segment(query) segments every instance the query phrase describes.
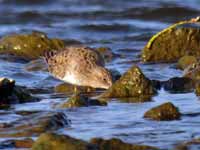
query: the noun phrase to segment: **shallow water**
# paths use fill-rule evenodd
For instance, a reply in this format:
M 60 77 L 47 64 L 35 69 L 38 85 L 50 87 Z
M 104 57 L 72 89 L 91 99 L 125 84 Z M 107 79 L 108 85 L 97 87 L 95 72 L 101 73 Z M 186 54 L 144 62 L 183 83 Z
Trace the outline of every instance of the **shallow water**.
M 111 48 L 117 54 L 123 55 L 106 64 L 108 68 L 116 69 L 122 73 L 135 63 L 139 65 L 144 73 L 151 79 L 166 80 L 175 76 L 181 76 L 182 72 L 173 68 L 173 64 L 157 64 L 145 65 L 140 63 L 138 57 L 140 51 L 152 35 L 173 23 L 194 17 L 200 14 L 200 0 L 187 0 L 183 1 L 179 0 L 142 0 L 138 1 L 128 0 L 108 0 L 104 2 L 101 0 L 83 0 L 68 0 L 64 1 L 60 0 L 56 1 L 50 0 L 39 0 L 31 1 L 21 0 L 17 1 L 13 0 L 0 0 L 0 37 L 12 33 L 28 33 L 35 29 L 46 33 L 51 37 L 61 38 L 67 40 L 73 39 L 92 47 L 106 46 Z M 146 144 L 163 148 L 171 148 L 177 143 L 181 141 L 189 140 L 195 137 L 200 137 L 200 132 L 199 128 L 200 122 L 200 102 L 194 93 L 172 94 L 161 89 L 157 96 L 153 97 L 152 102 L 142 103 L 120 103 L 116 101 L 109 102 L 108 107 L 92 107 L 63 110 L 72 122 L 71 126 L 66 128 L 61 129 L 57 132 L 66 134 L 83 139 L 88 140 L 92 137 L 102 137 L 106 138 L 115 137 L 119 138 L 127 142 L 133 143 Z M 8 62 L 1 58 L 0 61 L 0 76 L 10 77 L 16 80 L 18 85 L 24 85 L 32 89 L 39 88 L 50 89 L 61 82 L 54 79 L 47 73 L 42 71 L 34 72 L 29 72 L 24 69 L 26 64 L 23 62 Z M 163 122 L 159 122 L 143 119 L 144 112 L 153 107 L 167 101 L 170 101 L 180 108 L 181 113 L 183 113 L 182 119 L 178 121 Z M 50 110 L 54 109 L 54 105 L 64 100 L 63 96 L 51 93 L 41 93 L 37 94 L 44 99 L 39 102 L 13 105 L 13 110 Z M 0 116 L 0 122 L 11 122 L 21 117 L 11 112 Z

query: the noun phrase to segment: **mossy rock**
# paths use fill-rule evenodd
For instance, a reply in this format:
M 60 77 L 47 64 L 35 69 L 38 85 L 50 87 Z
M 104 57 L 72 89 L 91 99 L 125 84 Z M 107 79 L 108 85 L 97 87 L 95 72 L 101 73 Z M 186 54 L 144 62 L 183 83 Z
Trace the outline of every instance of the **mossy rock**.
M 165 103 L 156 107 L 153 108 L 149 110 L 144 114 L 144 118 L 148 118 L 154 120 L 161 121 L 165 121 L 176 120 L 180 119 L 181 115 L 178 108 L 173 105 L 172 103 L 168 102 L 166 103 Z
M 194 19 L 177 23 L 163 30 L 152 37 L 142 51 L 141 57 L 142 57 L 143 62 L 171 62 L 176 61 L 180 58 L 185 55 L 192 55 L 196 57 L 200 57 L 200 25 L 199 18 L 195 19 Z
M 200 82 L 197 82 L 195 85 L 195 94 L 198 96 L 200 96 Z
M 75 92 L 75 88 L 76 88 L 76 92 L 79 93 L 87 93 L 96 91 L 96 90 L 95 88 L 80 86 L 75 86 L 71 84 L 67 83 L 62 83 L 60 84 L 56 86 L 55 85 L 54 91 L 58 93 L 63 93 L 67 95 L 71 94 Z
M 27 60 L 36 59 L 43 55 L 45 50 L 54 50 L 52 49 L 58 50 L 64 48 L 64 43 L 62 40 L 58 39 L 49 39 L 44 33 L 34 32 L 31 34 L 21 34 L 9 35 L 4 37 L 0 39 L 0 53 L 7 54 L 12 54 L 16 56 L 19 56 Z
M 60 108 L 66 108 L 81 107 L 96 106 L 103 106 L 107 105 L 107 103 L 103 101 L 93 99 L 89 99 L 88 97 L 78 94 L 76 94 L 74 95 L 67 100 L 67 101 L 62 104 L 61 104 Z
M 53 133 L 44 133 L 40 135 L 40 136 L 33 145 L 32 150 L 98 150 L 95 146 L 84 141 L 73 138 L 66 135 L 57 135 Z
M 186 68 L 184 71 L 183 77 L 186 77 L 191 79 L 195 82 L 200 81 L 200 62 L 199 61 L 196 63 L 194 63 Z
M 97 150 L 158 150 L 158 148 L 145 145 L 141 145 L 131 144 L 125 143 L 119 139 L 114 138 L 107 140 L 106 140 L 99 138 L 94 138 L 89 141 L 93 144 L 98 145 L 99 149 Z
M 128 98 L 133 97 L 140 98 L 140 100 L 144 97 L 146 101 L 147 96 L 148 97 L 150 98 L 153 95 L 157 93 L 152 85 L 151 81 L 147 78 L 145 76 L 140 69 L 140 68 L 134 65 L 126 72 L 121 76 L 119 80 L 118 80 L 107 90 L 102 94 L 101 93 L 100 98 Z
M 106 47 L 100 47 L 95 49 L 102 55 L 106 62 L 110 62 L 116 54 L 114 54 L 110 48 Z
M 182 57 L 178 60 L 177 67 L 179 69 L 184 70 L 185 69 L 190 65 L 197 62 L 197 58 L 194 56 L 186 55 Z

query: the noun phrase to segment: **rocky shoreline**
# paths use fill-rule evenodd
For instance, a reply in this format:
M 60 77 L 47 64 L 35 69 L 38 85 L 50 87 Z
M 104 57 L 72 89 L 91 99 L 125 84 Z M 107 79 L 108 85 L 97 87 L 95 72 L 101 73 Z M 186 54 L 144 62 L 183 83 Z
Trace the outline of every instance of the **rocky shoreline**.
M 73 94 L 73 85 L 63 84 L 56 86 L 53 90 L 57 93 L 63 93 L 68 99 L 58 105 L 50 112 L 33 111 L 15 112 L 23 118 L 11 123 L 0 123 L 0 137 L 12 138 L 39 137 L 36 141 L 29 139 L 4 141 L 0 147 L 31 148 L 35 150 L 43 149 L 46 150 L 58 148 L 61 150 L 110 150 L 151 150 L 160 148 L 143 145 L 131 144 L 125 143 L 119 139 L 109 139 L 109 140 L 98 138 L 91 139 L 90 142 L 80 140 L 64 135 L 60 135 L 51 133 L 59 129 L 74 123 L 69 120 L 67 115 L 60 110 L 65 109 L 69 109 L 81 107 L 99 106 L 104 107 L 114 98 L 124 103 L 135 103 L 150 102 L 152 97 L 156 95 L 161 88 L 172 93 L 176 93 L 195 92 L 198 97 L 200 94 L 200 80 L 199 75 L 200 67 L 199 63 L 200 51 L 200 20 L 197 18 L 191 20 L 180 22 L 171 26 L 152 37 L 142 51 L 141 56 L 142 63 L 150 63 L 148 62 L 158 63 L 163 62 L 172 63 L 176 62 L 176 68 L 184 71 L 182 77 L 174 77 L 166 81 L 152 80 L 146 77 L 138 65 L 134 65 L 123 74 L 121 76 L 117 71 L 113 71 L 114 84 L 106 91 L 84 87 L 78 87 L 78 93 Z M 5 36 L 0 39 L 0 55 L 13 55 L 19 59 L 23 59 L 27 62 L 26 71 L 47 71 L 46 67 L 41 58 L 44 51 L 53 49 L 60 50 L 66 46 L 65 41 L 58 39 L 49 39 L 46 34 L 38 32 L 34 32 L 31 34 L 20 34 Z M 13 103 L 14 104 L 39 102 L 41 98 L 34 94 L 32 94 L 30 89 L 17 85 L 18 82 L 6 77 L 0 77 L 0 110 L 5 110 L 5 114 L 12 110 Z M 157 121 L 169 121 L 181 119 L 182 114 L 176 106 L 169 102 L 151 109 L 144 113 L 143 118 Z M 108 63 L 118 56 L 112 52 L 110 48 L 100 47 L 99 51 Z M 193 140 L 196 142 L 187 142 L 178 147 L 180 149 L 188 145 L 199 144 L 199 140 Z M 36 93 L 40 94 L 40 90 Z

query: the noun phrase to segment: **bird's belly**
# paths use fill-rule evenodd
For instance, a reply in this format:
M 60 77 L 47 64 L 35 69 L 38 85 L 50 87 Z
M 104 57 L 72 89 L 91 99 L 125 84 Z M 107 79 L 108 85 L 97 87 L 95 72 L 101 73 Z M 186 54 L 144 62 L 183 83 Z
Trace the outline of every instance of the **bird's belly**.
M 66 74 L 62 80 L 69 83 L 77 85 L 80 85 L 79 79 L 78 81 L 77 78 L 72 74 Z

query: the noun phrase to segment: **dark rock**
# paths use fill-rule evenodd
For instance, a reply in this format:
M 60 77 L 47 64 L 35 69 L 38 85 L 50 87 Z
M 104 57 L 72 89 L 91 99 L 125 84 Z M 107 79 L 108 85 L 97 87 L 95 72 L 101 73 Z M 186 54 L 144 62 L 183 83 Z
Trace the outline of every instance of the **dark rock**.
M 161 121 L 165 121 L 176 120 L 180 119 L 181 115 L 178 108 L 173 105 L 172 103 L 168 102 L 166 103 L 165 103 L 156 107 L 153 108 L 149 110 L 144 114 L 144 118 L 148 118 L 154 120 Z
M 70 137 L 66 135 L 58 135 L 51 133 L 43 133 L 37 140 L 34 144 L 32 148 L 32 150 L 98 150 L 96 146 L 81 140 Z
M 194 19 L 187 21 L 183 21 L 175 24 L 163 30 L 152 37 L 142 51 L 142 60 L 145 62 L 171 62 L 176 61 L 183 56 L 187 55 L 191 55 L 199 58 L 200 54 L 199 48 L 200 46 L 200 29 L 199 18 L 195 19 Z
M 97 150 L 156 150 L 159 148 L 144 145 L 140 145 L 132 144 L 125 143 L 119 139 L 114 138 L 107 140 L 106 140 L 99 138 L 93 138 L 90 142 L 93 144 L 98 145 L 99 149 Z
M 25 137 L 36 136 L 44 132 L 53 131 L 70 125 L 70 121 L 64 113 L 60 112 L 38 112 L 40 113 L 36 113 L 24 116 L 16 121 L 11 123 L 13 125 L 11 126 L 8 125 L 1 130 L 0 128 L 0 137 Z
M 172 78 L 167 81 L 165 81 L 161 82 L 163 87 L 166 91 L 169 91 L 173 93 L 182 92 L 191 92 L 194 88 L 194 83 L 190 78 L 184 77 L 175 77 L 173 78 Z
M 15 81 L 10 79 L 5 78 L 1 78 L 0 81 L 0 107 L 3 108 L 9 106 L 9 104 L 23 103 L 28 102 L 38 101 L 39 99 L 35 97 L 32 96 L 29 91 L 25 89 L 25 87 L 16 86 L 15 83 Z
M 179 144 L 176 146 L 175 150 L 199 150 L 200 148 L 200 139 L 198 138 L 196 139 L 192 139 L 191 141 L 187 141 Z
M 152 85 L 151 81 L 147 78 L 145 76 L 142 72 L 139 67 L 135 66 L 132 66 L 127 72 L 122 75 L 120 79 L 116 81 L 113 85 L 100 96 L 102 98 L 123 98 L 134 97 L 142 99 L 144 97 L 145 101 L 147 97 L 151 98 L 152 95 L 156 94 L 156 92 L 153 86 Z

